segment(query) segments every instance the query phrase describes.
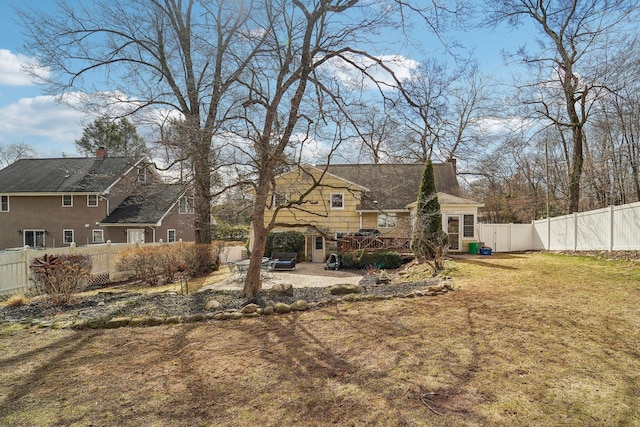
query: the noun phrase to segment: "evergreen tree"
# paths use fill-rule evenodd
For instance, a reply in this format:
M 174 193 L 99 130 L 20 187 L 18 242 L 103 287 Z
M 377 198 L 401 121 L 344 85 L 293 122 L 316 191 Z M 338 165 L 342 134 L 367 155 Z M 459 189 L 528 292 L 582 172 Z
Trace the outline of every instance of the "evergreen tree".
M 94 156 L 98 147 L 105 147 L 110 156 L 125 156 L 138 157 L 147 151 L 143 139 L 139 136 L 135 127 L 125 118 L 118 121 L 111 121 L 105 118 L 99 118 L 90 124 L 83 130 L 83 134 L 81 139 L 75 141 L 77 149 L 86 156 Z
M 447 237 L 446 233 L 442 229 L 442 218 L 435 185 L 435 180 L 433 166 L 431 160 L 426 161 L 418 194 L 416 216 L 412 238 L 412 249 L 417 259 L 422 262 L 429 262 L 436 273 L 443 268 L 444 255 L 446 254 L 448 246 Z

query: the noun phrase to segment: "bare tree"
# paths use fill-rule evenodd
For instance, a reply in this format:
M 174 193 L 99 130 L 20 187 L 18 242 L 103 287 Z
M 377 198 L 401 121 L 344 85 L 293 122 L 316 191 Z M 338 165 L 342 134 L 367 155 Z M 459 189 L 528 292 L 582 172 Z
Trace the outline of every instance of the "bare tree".
M 209 2 L 190 0 L 127 0 L 99 1 L 86 5 L 72 4 L 62 0 L 54 14 L 35 7 L 25 7 L 17 12 L 27 36 L 26 51 L 39 59 L 41 65 L 50 68 L 52 77 L 45 82 L 49 91 L 56 94 L 74 91 L 85 91 L 90 104 L 102 113 L 118 117 L 144 110 L 177 112 L 182 123 L 178 139 L 183 146 L 182 154 L 188 156 L 192 169 L 192 180 L 195 190 L 195 233 L 197 243 L 209 243 L 211 239 L 210 215 L 211 189 L 211 172 L 216 150 L 212 145 L 213 136 L 218 132 L 229 110 L 238 100 L 230 94 L 240 76 L 262 45 L 264 34 L 249 23 L 256 7 L 253 1 L 216 0 Z M 96 77 L 103 83 L 94 85 Z
M 35 152 L 33 148 L 27 144 L 23 142 L 19 143 L 13 143 L 6 146 L 0 146 L 0 168 L 3 168 L 13 163 L 18 160 L 26 158 L 30 158 L 34 156 Z
M 570 165 L 568 210 L 573 213 L 579 210 L 580 187 L 584 163 L 584 148 L 587 141 L 586 128 L 595 100 L 607 91 L 616 90 L 607 86 L 616 70 L 611 68 L 610 59 L 616 56 L 615 50 L 629 34 L 627 25 L 638 13 L 637 3 L 632 0 L 551 0 L 547 1 L 527 0 L 488 0 L 490 24 L 495 25 L 504 22 L 515 27 L 526 21 L 534 24 L 539 31 L 540 37 L 536 40 L 539 48 L 536 53 L 523 48 L 517 53 L 523 63 L 539 72 L 539 78 L 529 86 L 537 90 L 527 102 L 534 106 L 536 112 L 562 131 L 569 132 L 565 159 Z

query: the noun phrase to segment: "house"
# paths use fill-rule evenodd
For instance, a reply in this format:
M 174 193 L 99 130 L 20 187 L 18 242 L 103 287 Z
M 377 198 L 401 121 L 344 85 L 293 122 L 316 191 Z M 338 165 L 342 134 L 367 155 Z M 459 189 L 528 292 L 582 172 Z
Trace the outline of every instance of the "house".
M 424 164 L 337 164 L 316 166 L 306 165 L 276 177 L 273 198 L 265 216 L 265 225 L 269 223 L 272 217 L 269 213 L 277 213 L 274 231 L 298 230 L 305 234 L 307 259 L 322 263 L 328 255 L 351 236 L 371 233 L 376 241 L 408 249 L 417 203 L 417 195 L 424 168 Z M 438 200 L 440 204 L 444 231 L 448 233 L 451 251 L 468 251 L 469 242 L 477 241 L 476 225 L 477 221 L 477 210 L 482 204 L 463 198 L 456 174 L 455 163 L 451 161 L 433 165 Z
M 63 247 L 74 243 L 78 245 L 103 243 L 109 240 L 114 243 L 172 241 L 195 241 L 195 235 L 193 230 L 194 214 L 193 198 L 186 193 L 183 185 L 164 183 L 154 167 L 144 158 L 135 160 L 125 157 L 109 157 L 105 149 L 98 149 L 95 158 L 68 158 L 22 159 L 0 170 L 0 250 L 27 245 L 34 247 Z

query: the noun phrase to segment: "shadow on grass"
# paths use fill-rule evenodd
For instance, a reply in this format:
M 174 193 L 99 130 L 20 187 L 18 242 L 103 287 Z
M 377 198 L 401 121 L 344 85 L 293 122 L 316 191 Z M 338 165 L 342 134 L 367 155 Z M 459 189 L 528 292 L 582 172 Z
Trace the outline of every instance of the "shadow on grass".
M 490 268 L 508 270 L 518 270 L 518 268 L 511 266 L 496 264 L 491 262 L 483 261 L 475 259 L 456 259 L 456 262 L 463 264 L 467 264 Z

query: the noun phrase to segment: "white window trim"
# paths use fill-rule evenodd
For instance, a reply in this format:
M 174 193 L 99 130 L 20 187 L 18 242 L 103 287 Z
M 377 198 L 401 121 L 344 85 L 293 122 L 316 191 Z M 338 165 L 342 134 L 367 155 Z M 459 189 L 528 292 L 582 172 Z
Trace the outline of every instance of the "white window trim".
M 75 242 L 75 233 L 73 229 L 63 229 L 62 238 L 64 244 L 70 244 L 74 242 Z M 71 232 L 71 241 L 69 242 L 65 241 L 65 233 L 67 232 Z
M 23 231 L 22 229 L 23 235 L 23 245 L 27 245 L 26 238 L 27 231 L 28 232 L 34 232 L 34 236 L 35 238 L 35 233 L 41 232 L 43 237 L 42 241 L 43 245 L 42 247 L 46 247 L 46 235 L 47 233 L 45 229 L 24 229 Z M 36 246 L 29 245 L 29 246 L 34 247 Z
M 87 207 L 98 207 L 99 205 L 99 199 L 97 193 L 96 195 L 87 195 Z M 95 197 L 95 204 L 90 204 L 90 198 L 93 196 Z
M 104 230 L 100 229 L 93 229 L 91 235 L 92 244 L 93 243 L 104 243 Z M 95 238 L 95 233 L 98 232 L 99 232 L 100 236 L 100 241 L 97 241 Z
M 286 204 L 289 200 L 287 195 L 282 193 L 274 193 L 272 197 L 272 209 L 274 210 L 281 204 Z M 283 202 L 278 204 L 277 199 L 278 197 L 282 198 Z
M 73 199 L 74 199 L 73 195 L 69 194 L 63 194 L 62 197 L 62 207 L 73 207 Z M 65 204 L 65 197 L 70 197 L 70 204 L 68 205 Z
M 476 238 L 475 234 L 476 226 L 476 215 L 472 214 L 462 214 L 462 237 L 465 239 L 474 239 Z M 465 233 L 465 227 L 468 227 L 467 226 L 464 221 L 466 216 L 470 216 L 473 217 L 473 224 L 471 224 L 472 228 L 472 236 L 466 236 Z
M 0 212 L 9 212 L 10 210 L 10 199 L 9 195 L 1 195 L 0 198 Z M 2 199 L 5 198 L 6 198 L 6 210 L 2 208 Z
M 177 234 L 175 229 L 168 229 L 167 232 L 167 243 L 174 242 L 178 241 L 177 240 Z M 173 233 L 173 240 L 171 240 L 169 236 L 172 231 Z
M 146 171 L 147 171 L 146 167 L 138 170 L 138 174 L 137 181 L 141 183 L 146 183 Z
M 330 193 L 329 204 L 330 202 L 330 209 L 333 210 L 344 210 L 345 208 L 345 197 L 344 193 Z M 342 206 L 336 207 L 334 207 L 333 202 L 334 195 L 335 196 L 340 196 L 342 202 Z
M 188 196 L 184 196 L 179 199 L 178 206 L 179 214 L 194 214 L 195 212 L 195 201 L 193 197 Z M 183 207 L 182 202 L 184 199 L 184 210 Z M 189 200 L 191 200 L 191 204 L 188 203 Z

